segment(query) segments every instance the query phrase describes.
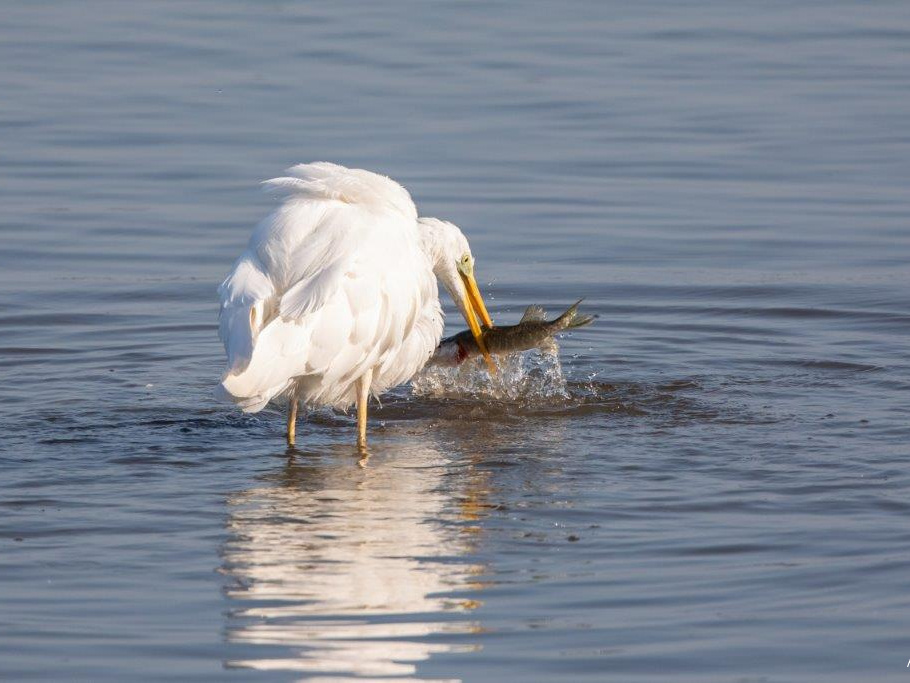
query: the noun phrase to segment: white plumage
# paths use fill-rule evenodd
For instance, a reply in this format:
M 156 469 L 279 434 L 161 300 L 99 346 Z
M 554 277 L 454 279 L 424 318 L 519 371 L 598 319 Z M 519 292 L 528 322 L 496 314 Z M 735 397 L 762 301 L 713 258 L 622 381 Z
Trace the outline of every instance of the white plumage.
M 221 286 L 220 335 L 227 354 L 227 369 L 221 385 L 222 394 L 248 412 L 260 411 L 273 397 L 286 396 L 292 400 L 294 416 L 298 399 L 308 405 L 347 408 L 369 392 L 376 395 L 411 378 L 426 362 L 440 341 L 444 322 L 437 292 L 437 275 L 455 299 L 472 328 L 476 327 L 475 311 L 487 325 L 491 323 L 477 291 L 472 272 L 473 261 L 467 241 L 455 225 L 434 219 L 418 219 L 416 207 L 407 191 L 389 178 L 370 172 L 323 162 L 294 166 L 288 176 L 267 181 L 266 187 L 283 196 L 283 203 L 257 226 L 246 248 Z M 289 419 L 289 441 L 293 442 L 293 425 Z M 361 433 L 365 428 L 365 404 Z

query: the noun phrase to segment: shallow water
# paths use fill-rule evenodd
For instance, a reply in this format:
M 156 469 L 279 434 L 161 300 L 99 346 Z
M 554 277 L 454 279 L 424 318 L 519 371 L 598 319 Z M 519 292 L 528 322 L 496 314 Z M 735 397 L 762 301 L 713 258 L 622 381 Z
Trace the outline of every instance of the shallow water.
M 0 282 L 0 677 L 4 680 L 119 680 L 810 681 L 904 680 L 910 651 L 909 473 L 910 330 L 910 10 L 906 3 L 449 3 L 53 3 L 7 4 L 0 22 Z M 351 416 L 312 414 L 293 453 L 284 448 L 280 411 L 245 416 L 215 402 L 212 391 L 224 364 L 216 333 L 216 286 L 269 204 L 256 185 L 294 162 L 321 158 L 382 171 L 407 184 L 423 213 L 453 219 L 470 236 L 493 318 L 511 324 L 531 302 L 556 312 L 581 296 L 599 321 L 561 340 L 561 376 L 525 357 L 525 388 L 503 401 L 472 378 L 456 393 L 432 382 L 393 391 L 373 413 L 369 461 L 354 454 Z

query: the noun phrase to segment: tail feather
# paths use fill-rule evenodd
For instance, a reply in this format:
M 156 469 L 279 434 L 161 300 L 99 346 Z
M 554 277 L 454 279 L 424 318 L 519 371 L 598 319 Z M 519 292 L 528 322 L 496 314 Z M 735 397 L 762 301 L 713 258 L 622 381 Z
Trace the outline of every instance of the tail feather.
M 309 341 L 308 332 L 305 327 L 276 318 L 262 330 L 257 339 L 249 363 L 242 371 L 229 370 L 223 378 L 217 394 L 221 398 L 232 401 L 246 412 L 258 412 L 273 398 L 288 388 L 294 378 L 305 373 L 307 352 Z

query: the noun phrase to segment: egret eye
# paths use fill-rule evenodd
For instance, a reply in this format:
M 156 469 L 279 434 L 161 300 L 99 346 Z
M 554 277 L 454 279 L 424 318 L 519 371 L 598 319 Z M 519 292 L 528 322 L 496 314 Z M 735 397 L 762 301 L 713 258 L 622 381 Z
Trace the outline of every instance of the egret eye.
M 473 259 L 469 253 L 465 253 L 459 260 L 457 263 L 457 267 L 460 272 L 465 275 L 470 275 L 473 270 Z

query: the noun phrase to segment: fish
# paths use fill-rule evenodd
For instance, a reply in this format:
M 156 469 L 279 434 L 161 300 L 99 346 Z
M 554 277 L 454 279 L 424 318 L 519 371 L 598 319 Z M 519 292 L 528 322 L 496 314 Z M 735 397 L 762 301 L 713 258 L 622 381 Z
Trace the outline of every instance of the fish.
M 553 337 L 560 332 L 585 326 L 593 322 L 596 316 L 578 314 L 578 307 L 582 298 L 566 310 L 562 315 L 550 321 L 546 320 L 546 313 L 543 308 L 537 305 L 529 306 L 518 324 L 509 326 L 482 327 L 482 339 L 490 354 L 501 355 L 538 348 L 548 349 L 554 346 Z M 465 330 L 455 335 L 442 339 L 427 364 L 454 367 L 473 357 L 481 355 L 481 351 L 470 330 Z

